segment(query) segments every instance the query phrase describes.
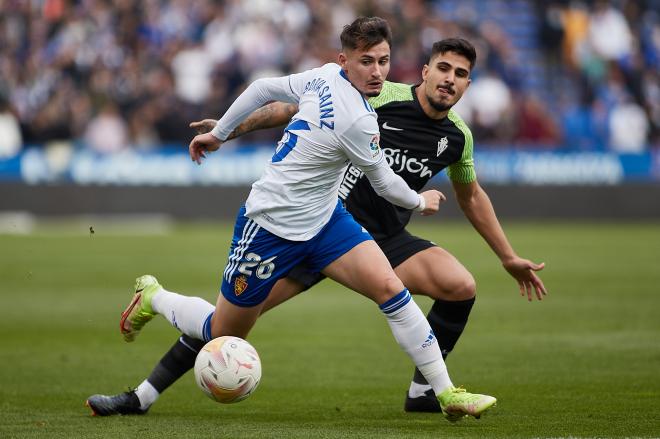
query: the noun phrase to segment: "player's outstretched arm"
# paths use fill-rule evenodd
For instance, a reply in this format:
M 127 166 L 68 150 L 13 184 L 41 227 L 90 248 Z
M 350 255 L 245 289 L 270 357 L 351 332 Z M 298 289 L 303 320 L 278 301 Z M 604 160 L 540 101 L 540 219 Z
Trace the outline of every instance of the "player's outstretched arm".
M 300 94 L 300 85 L 303 81 L 305 73 L 276 78 L 264 78 L 258 79 L 249 85 L 245 91 L 236 99 L 210 132 L 196 136 L 190 144 L 189 149 L 191 159 L 200 164 L 206 153 L 217 150 L 223 142 L 227 140 L 236 127 L 248 117 L 251 113 L 260 108 L 268 102 L 279 101 L 297 104 Z
M 521 295 L 527 295 L 528 300 L 532 301 L 534 293 L 539 301 L 546 295 L 547 291 L 541 279 L 536 273 L 545 267 L 544 263 L 538 264 L 518 256 L 513 249 L 506 236 L 497 218 L 489 197 L 476 180 L 468 184 L 453 182 L 453 186 L 459 204 L 462 210 L 471 223 L 501 260 L 503 266 L 507 271 L 518 283 Z
M 230 140 L 252 131 L 277 127 L 286 124 L 297 111 L 298 105 L 275 102 L 264 106 L 256 110 L 252 113 L 232 131 L 226 140 Z M 213 119 L 203 119 L 205 120 L 192 122 L 189 126 L 197 131 L 198 134 L 189 145 L 189 153 L 192 160 L 200 164 L 202 159 L 205 158 L 207 153 L 215 151 L 221 146 L 222 142 L 209 133 L 217 126 L 217 121 Z
M 241 136 L 250 132 L 265 129 L 273 128 L 286 125 L 298 110 L 298 105 L 279 102 L 273 102 L 262 107 L 256 110 L 252 113 L 238 126 L 231 133 L 226 140 L 230 140 Z M 213 119 L 206 119 L 199 121 L 191 122 L 189 126 L 197 131 L 197 134 L 204 134 L 209 132 L 217 125 L 217 120 Z

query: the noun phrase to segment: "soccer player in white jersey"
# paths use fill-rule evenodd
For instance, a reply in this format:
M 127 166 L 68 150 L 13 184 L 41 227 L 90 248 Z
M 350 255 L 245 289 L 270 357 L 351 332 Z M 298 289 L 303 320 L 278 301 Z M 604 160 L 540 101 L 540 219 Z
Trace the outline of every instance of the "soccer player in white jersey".
M 147 275 L 137 278 L 134 297 L 122 316 L 121 330 L 126 340 L 131 341 L 155 314 L 161 314 L 183 333 L 206 341 L 226 334 L 246 338 L 262 310 L 264 302 L 275 282 L 301 262 L 376 302 L 386 318 L 396 340 L 431 385 L 447 418 L 453 422 L 467 416 L 478 417 L 496 403 L 495 398 L 455 388 L 450 379 L 434 334 L 425 317 L 391 267 L 387 259 L 366 230 L 355 221 L 338 199 L 338 188 L 349 160 L 364 173 L 377 193 L 394 204 L 428 214 L 436 212 L 444 196 L 434 189 L 417 195 L 388 165 L 379 146 L 379 134 L 375 113 L 364 96 L 378 96 L 389 69 L 391 33 L 386 22 L 379 18 L 359 18 L 342 31 L 339 65 L 331 63 L 299 74 L 255 81 L 233 104 L 210 133 L 196 136 L 190 144 L 190 158 L 200 163 L 206 152 L 217 150 L 237 125 L 253 111 L 271 100 L 296 103 L 300 109 L 290 123 L 262 177 L 254 184 L 245 205 L 239 210 L 229 257 L 223 276 L 221 291 L 215 309 L 203 299 L 184 296 L 165 290 L 154 277 Z M 98 415 L 100 408 L 90 405 Z

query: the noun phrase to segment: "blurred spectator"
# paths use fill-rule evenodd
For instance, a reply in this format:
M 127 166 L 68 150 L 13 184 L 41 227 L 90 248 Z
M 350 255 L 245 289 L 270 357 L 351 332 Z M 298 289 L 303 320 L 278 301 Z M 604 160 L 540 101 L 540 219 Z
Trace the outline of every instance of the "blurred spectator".
M 506 84 L 497 76 L 489 72 L 474 79 L 461 103 L 456 107 L 456 111 L 463 116 L 470 125 L 475 139 L 488 139 L 492 141 L 501 142 L 511 138 L 512 127 L 511 122 L 511 116 L 513 108 L 512 94 Z
M 563 137 L 562 142 L 571 148 L 581 150 L 603 150 L 607 142 L 608 133 L 607 118 L 607 112 L 604 105 L 599 101 L 592 103 L 586 102 L 584 98 L 577 102 L 574 97 L 564 93 L 562 97 L 562 103 L 561 124 L 563 132 Z
M 564 37 L 563 41 L 564 61 L 569 67 L 576 68 L 579 64 L 581 53 L 585 51 L 586 40 L 589 28 L 589 14 L 585 3 L 578 1 L 571 1 L 569 6 L 562 11 L 562 20 L 564 27 Z
M 537 13 L 540 23 L 537 30 L 537 37 L 539 42 L 539 46 L 542 50 L 545 67 L 545 79 L 549 87 L 555 89 L 561 88 L 562 74 L 564 68 L 563 61 L 563 42 L 566 37 L 566 31 L 564 27 L 564 17 L 562 11 L 562 7 L 559 2 L 552 1 L 550 2 L 535 2 L 537 7 Z
M 22 144 L 22 138 L 20 130 L 20 126 L 17 119 L 9 106 L 8 102 L 0 95 L 0 159 L 13 157 L 21 150 Z
M 175 78 L 176 90 L 178 97 L 187 102 L 197 104 L 202 104 L 208 95 L 211 87 L 211 75 L 213 66 L 206 53 L 202 47 L 195 47 L 193 46 L 179 51 L 172 59 L 172 68 Z
M 526 145 L 534 144 L 545 145 L 558 145 L 560 138 L 559 129 L 557 125 L 547 109 L 537 97 L 533 95 L 527 95 L 518 100 L 519 107 L 518 112 L 519 115 L 516 120 L 517 126 L 517 130 L 515 139 L 519 144 Z
M 110 103 L 101 108 L 101 112 L 90 121 L 84 136 L 85 141 L 90 148 L 96 152 L 105 154 L 118 152 L 125 148 L 128 144 L 128 136 L 126 124 L 120 116 L 115 105 Z
M 594 10 L 590 17 L 588 34 L 591 47 L 599 57 L 607 61 L 612 60 L 622 60 L 630 54 L 632 46 L 632 37 L 628 23 L 622 13 L 616 9 L 606 0 L 600 0 L 595 3 Z
M 610 137 L 609 142 L 613 149 L 619 152 L 632 153 L 636 153 L 643 152 L 646 146 L 649 123 L 644 110 L 638 105 L 633 102 L 625 102 L 614 107 L 611 112 L 609 117 Z

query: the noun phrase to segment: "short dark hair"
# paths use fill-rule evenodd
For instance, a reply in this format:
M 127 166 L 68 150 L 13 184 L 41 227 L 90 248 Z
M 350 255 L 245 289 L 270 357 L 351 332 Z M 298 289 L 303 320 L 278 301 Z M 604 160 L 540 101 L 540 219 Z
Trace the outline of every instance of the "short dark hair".
M 392 42 L 392 33 L 389 25 L 386 20 L 379 17 L 359 17 L 349 25 L 345 25 L 340 37 L 342 49 L 369 49 L 385 40 L 391 48 Z
M 462 38 L 449 38 L 438 41 L 433 44 L 429 59 L 429 63 L 436 55 L 448 52 L 453 52 L 464 57 L 469 61 L 471 71 L 476 62 L 476 51 L 474 46 L 468 41 Z

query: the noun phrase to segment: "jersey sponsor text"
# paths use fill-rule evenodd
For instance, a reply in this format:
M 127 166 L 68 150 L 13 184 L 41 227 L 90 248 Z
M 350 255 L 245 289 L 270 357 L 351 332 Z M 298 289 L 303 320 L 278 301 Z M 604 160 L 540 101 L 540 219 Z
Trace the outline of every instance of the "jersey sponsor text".
M 404 150 L 392 148 L 382 148 L 387 164 L 398 174 L 405 170 L 413 174 L 419 174 L 422 178 L 427 177 L 429 178 L 433 176 L 433 172 L 426 164 L 429 159 L 427 158 L 419 159 L 407 156 L 408 150 Z
M 359 179 L 363 176 L 363 172 L 355 166 L 350 165 L 347 170 L 345 174 L 341 184 L 339 188 L 339 198 L 345 201 Z

